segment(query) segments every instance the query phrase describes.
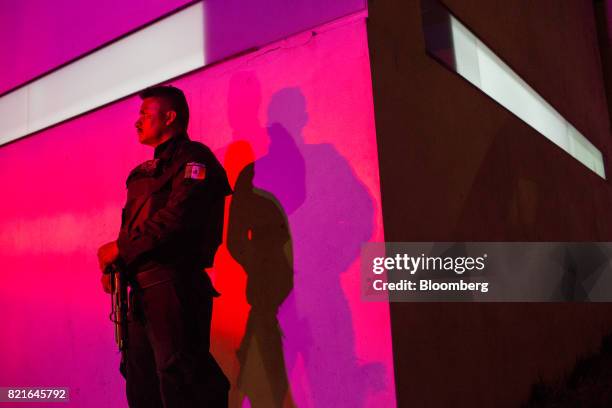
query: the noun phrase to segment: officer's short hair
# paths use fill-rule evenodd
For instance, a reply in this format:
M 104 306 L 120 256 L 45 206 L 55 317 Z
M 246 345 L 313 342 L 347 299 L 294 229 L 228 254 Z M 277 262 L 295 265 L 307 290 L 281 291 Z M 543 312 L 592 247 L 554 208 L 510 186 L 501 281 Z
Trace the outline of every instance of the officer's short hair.
M 186 130 L 189 122 L 189 108 L 183 91 L 171 85 L 161 85 L 148 88 L 139 93 L 139 97 L 143 99 L 151 97 L 155 97 L 163 99 L 168 105 L 170 110 L 176 111 L 176 117 L 175 122 L 180 129 L 181 130 Z

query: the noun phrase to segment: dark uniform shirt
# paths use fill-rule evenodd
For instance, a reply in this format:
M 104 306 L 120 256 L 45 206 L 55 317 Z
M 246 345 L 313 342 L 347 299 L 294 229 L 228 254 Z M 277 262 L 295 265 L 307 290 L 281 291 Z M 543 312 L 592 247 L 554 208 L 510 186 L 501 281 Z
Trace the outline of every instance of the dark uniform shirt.
M 128 275 L 131 279 L 141 272 L 162 269 L 170 272 L 187 265 L 200 269 L 212 266 L 215 253 L 222 240 L 224 209 L 224 198 L 232 192 L 224 169 L 209 148 L 198 142 L 192 141 L 182 132 L 155 148 L 154 159 L 144 162 L 131 171 L 126 182 L 128 192 L 127 201 L 122 213 L 122 224 L 118 240 L 119 256 L 127 267 Z
M 128 197 L 122 216 L 122 224 L 118 239 L 119 257 L 132 287 L 128 311 L 127 353 L 124 361 L 127 399 L 130 407 L 227 407 L 229 382 L 209 351 L 213 296 L 217 295 L 208 276 L 201 269 L 212 266 L 215 253 L 222 240 L 225 198 L 231 191 L 225 171 L 209 148 L 200 143 L 189 140 L 187 134 L 179 134 L 155 148 L 154 159 L 145 162 L 135 168 L 127 178 Z

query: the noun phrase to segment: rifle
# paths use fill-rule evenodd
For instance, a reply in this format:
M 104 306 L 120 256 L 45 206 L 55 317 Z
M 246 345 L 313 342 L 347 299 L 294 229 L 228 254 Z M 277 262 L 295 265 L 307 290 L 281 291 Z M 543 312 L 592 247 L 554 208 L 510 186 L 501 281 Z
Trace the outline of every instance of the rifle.
M 122 357 L 121 365 L 123 370 L 126 361 L 127 343 L 127 337 L 128 333 L 127 326 L 128 320 L 127 315 L 128 309 L 127 284 L 124 271 L 114 263 L 105 267 L 110 274 L 111 288 L 111 310 L 110 319 L 114 324 L 115 340 Z

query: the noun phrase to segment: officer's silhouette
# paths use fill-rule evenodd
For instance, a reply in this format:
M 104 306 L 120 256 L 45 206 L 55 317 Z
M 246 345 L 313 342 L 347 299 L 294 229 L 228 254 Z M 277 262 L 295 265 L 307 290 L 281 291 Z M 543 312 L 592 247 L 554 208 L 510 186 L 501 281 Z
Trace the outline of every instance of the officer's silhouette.
M 230 202 L 226 243 L 228 252 L 247 274 L 246 299 L 250 307 L 244 335 L 237 352 L 239 371 L 235 379 L 237 389 L 233 390 L 230 400 L 232 406 L 243 406 L 243 399 L 247 399 L 252 407 L 273 407 L 282 406 L 284 402 L 291 406 L 291 400 L 283 353 L 281 332 L 277 318 L 278 309 L 293 288 L 293 267 L 292 244 L 285 210 L 274 195 L 253 186 L 253 178 L 260 161 L 255 164 L 255 156 L 261 157 L 267 150 L 268 129 L 259 123 L 258 114 L 261 102 L 261 91 L 259 81 L 253 72 L 245 71 L 234 74 L 230 80 L 228 94 L 228 120 L 232 128 L 232 143 L 227 147 L 226 162 L 229 178 L 236 192 Z M 288 179 L 303 178 L 303 165 L 299 166 L 300 160 L 295 160 L 285 155 L 292 162 L 285 162 L 283 169 Z M 292 169 L 297 167 L 298 177 Z
M 227 239 L 227 248 L 236 261 L 240 263 L 247 274 L 247 301 L 251 307 L 244 336 L 237 355 L 241 366 L 237 387 L 245 393 L 252 407 L 282 407 L 288 392 L 288 383 L 285 367 L 280 330 L 277 318 L 278 309 L 293 287 L 292 252 L 292 244 L 287 220 L 282 208 L 273 195 L 254 187 L 252 183 L 256 165 L 251 162 L 240 174 L 235 185 L 235 195 L 231 203 Z

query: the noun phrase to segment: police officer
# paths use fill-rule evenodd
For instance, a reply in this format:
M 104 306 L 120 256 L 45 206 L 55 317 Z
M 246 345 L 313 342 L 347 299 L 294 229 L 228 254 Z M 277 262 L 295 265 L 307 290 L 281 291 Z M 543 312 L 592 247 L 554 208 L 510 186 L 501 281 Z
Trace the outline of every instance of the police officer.
M 225 171 L 209 148 L 188 138 L 186 131 L 189 117 L 189 110 L 183 91 L 171 86 L 155 86 L 140 93 L 142 101 L 139 117 L 135 124 L 140 143 L 154 147 L 154 158 L 136 167 L 127 178 L 127 200 L 122 215 L 121 229 L 117 240 L 101 246 L 98 252 L 99 265 L 104 272 L 112 262 L 124 268 L 130 287 L 128 315 L 128 349 L 122 367 L 126 380 L 127 399 L 130 407 L 226 407 L 229 383 L 209 351 L 212 298 L 218 296 L 203 268 L 211 267 L 222 236 L 225 198 L 231 191 Z M 110 292 L 110 275 L 102 274 L 102 283 L 105 291 Z

